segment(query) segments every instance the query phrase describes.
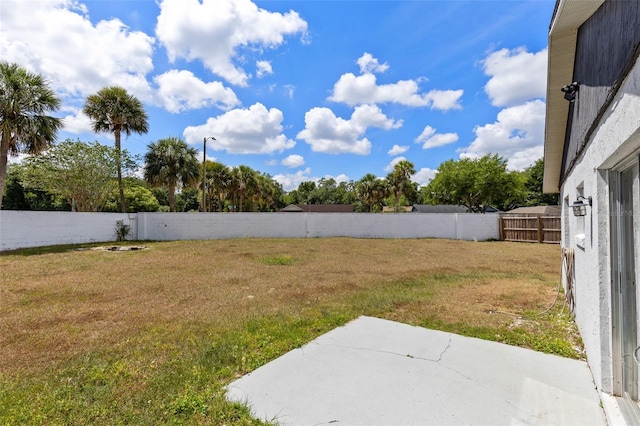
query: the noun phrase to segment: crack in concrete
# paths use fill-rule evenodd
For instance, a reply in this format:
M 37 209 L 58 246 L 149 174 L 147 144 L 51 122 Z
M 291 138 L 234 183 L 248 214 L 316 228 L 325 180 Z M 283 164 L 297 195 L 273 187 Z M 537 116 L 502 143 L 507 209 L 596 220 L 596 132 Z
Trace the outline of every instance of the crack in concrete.
M 447 344 L 443 351 L 441 352 L 438 358 L 435 362 L 439 363 L 442 359 L 444 355 L 449 349 L 451 347 L 452 339 L 449 335 Z
M 447 352 L 451 345 L 452 341 L 451 337 L 449 337 L 446 347 L 441 351 L 437 359 L 421 357 L 406 353 L 400 353 L 391 351 L 362 347 L 358 347 L 345 345 L 326 343 L 320 343 L 316 342 L 315 344 L 325 346 L 330 346 L 343 348 L 357 350 L 367 351 L 379 353 L 383 353 L 398 356 L 427 361 L 438 363 L 441 361 L 445 353 Z
M 469 382 L 473 383 L 497 399 L 502 401 L 515 409 L 515 411 L 521 413 L 527 420 L 518 419 L 527 423 L 531 417 L 541 420 L 545 420 L 547 418 L 543 415 L 530 412 L 519 407 L 517 403 L 508 396 L 503 395 L 490 387 L 480 380 L 474 377 L 463 374 L 463 372 L 456 368 L 454 368 L 445 364 L 439 364 L 443 367 Z M 451 337 L 449 343 L 441 355 L 438 361 L 442 360 L 442 355 L 449 349 L 451 342 Z
M 544 417 L 527 411 L 522 409 L 513 401 L 509 398 L 502 395 L 480 381 L 473 377 L 468 376 L 457 369 L 446 365 L 447 364 L 439 364 L 443 367 L 469 382 L 474 383 L 481 388 L 494 397 L 513 407 L 518 412 L 522 414 L 527 418 L 531 418 L 544 419 Z M 447 352 L 451 347 L 453 338 L 449 336 L 447 344 L 443 350 L 439 354 L 437 359 L 426 358 L 417 356 L 390 351 L 368 348 L 326 343 L 314 343 L 318 345 L 338 347 L 349 349 L 376 352 L 405 357 L 437 363 L 441 362 Z

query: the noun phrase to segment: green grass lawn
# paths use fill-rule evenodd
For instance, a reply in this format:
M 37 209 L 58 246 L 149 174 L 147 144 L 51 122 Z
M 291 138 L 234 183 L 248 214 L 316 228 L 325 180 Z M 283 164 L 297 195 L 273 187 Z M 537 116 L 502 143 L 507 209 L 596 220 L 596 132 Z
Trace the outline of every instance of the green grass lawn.
M 327 239 L 252 239 L 145 243 L 146 250 L 115 252 L 74 247 L 27 250 L 0 254 L 0 425 L 173 424 L 261 424 L 250 417 L 246 407 L 225 401 L 223 388 L 231 381 L 326 332 L 364 314 L 511 344 L 572 358 L 581 358 L 581 341 L 560 298 L 547 313 L 557 294 L 560 271 L 560 247 L 551 245 L 436 240 L 380 240 L 335 238 Z

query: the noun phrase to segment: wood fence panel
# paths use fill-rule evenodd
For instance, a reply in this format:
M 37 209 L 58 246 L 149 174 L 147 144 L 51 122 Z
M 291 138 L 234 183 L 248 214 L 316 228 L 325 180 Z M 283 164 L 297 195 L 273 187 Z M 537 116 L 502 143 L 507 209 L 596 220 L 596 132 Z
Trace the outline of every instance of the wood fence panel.
M 559 244 L 561 241 L 561 216 L 542 216 L 541 220 L 543 224 L 543 243 L 555 243 Z
M 504 214 L 500 216 L 500 235 L 502 240 L 507 241 L 526 242 L 549 243 L 560 243 L 561 237 L 561 225 L 560 216 L 526 215 L 513 215 Z

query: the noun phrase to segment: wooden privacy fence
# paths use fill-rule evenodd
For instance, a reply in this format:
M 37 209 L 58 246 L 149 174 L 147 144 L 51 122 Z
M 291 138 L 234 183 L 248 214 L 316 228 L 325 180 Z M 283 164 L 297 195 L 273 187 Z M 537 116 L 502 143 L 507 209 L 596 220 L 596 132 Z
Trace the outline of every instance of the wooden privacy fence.
M 512 216 L 508 215 L 500 215 L 499 222 L 500 238 L 504 241 L 529 242 L 546 243 L 560 243 L 561 239 L 561 216 L 547 216 L 539 214 L 527 215 L 518 215 Z

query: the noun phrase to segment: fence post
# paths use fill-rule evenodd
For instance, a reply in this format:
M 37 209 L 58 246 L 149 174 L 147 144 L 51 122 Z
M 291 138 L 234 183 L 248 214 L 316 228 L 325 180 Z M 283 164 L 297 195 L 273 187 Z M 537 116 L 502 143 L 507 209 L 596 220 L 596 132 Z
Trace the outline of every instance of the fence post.
M 542 219 L 540 214 L 537 215 L 537 219 L 538 239 L 538 243 L 542 243 L 544 239 L 543 232 L 543 226 Z

